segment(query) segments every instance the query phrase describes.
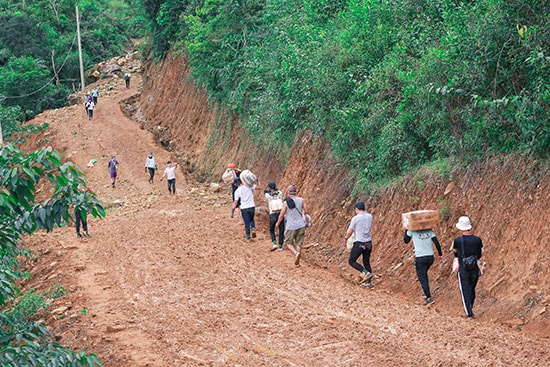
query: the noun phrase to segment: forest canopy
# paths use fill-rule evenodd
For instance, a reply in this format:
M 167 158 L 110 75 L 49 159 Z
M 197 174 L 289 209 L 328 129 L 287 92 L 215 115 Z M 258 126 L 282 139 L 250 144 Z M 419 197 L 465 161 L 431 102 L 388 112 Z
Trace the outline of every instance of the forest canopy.
M 364 184 L 399 175 L 426 163 L 446 160 L 450 157 L 478 158 L 490 153 L 519 153 L 536 157 L 548 157 L 550 136 L 549 108 L 550 100 L 550 2 L 543 0 L 265 0 L 210 0 L 164 1 L 142 0 L 153 38 L 151 44 L 158 57 L 170 52 L 185 52 L 189 59 L 194 81 L 204 87 L 212 98 L 235 112 L 258 144 L 290 146 L 299 132 L 307 128 L 328 140 L 335 154 L 356 171 Z
M 130 37 L 138 37 L 144 34 L 139 24 L 144 20 L 139 12 L 141 8 L 138 1 L 102 0 L 34 0 L 18 1 L 0 0 L 0 115 L 3 129 L 8 135 L 17 129 L 23 121 L 30 119 L 43 110 L 66 106 L 68 95 L 81 88 L 77 35 L 76 6 L 79 10 L 83 66 L 85 70 L 104 60 L 120 54 L 130 43 Z

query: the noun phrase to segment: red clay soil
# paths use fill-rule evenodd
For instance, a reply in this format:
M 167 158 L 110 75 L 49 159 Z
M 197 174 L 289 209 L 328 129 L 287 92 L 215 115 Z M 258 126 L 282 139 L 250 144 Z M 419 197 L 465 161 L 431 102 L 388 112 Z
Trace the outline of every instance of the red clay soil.
M 87 120 L 82 104 L 43 113 L 34 122 L 48 122 L 51 127 L 35 144 L 51 144 L 86 172 L 88 185 L 108 208 L 106 219 L 89 219 L 90 239 L 77 239 L 73 226 L 31 236 L 24 244 L 33 251 L 33 260 L 27 264 L 33 278 L 23 285 L 47 291 L 61 283 L 67 294 L 53 301 L 46 322 L 65 346 L 96 353 L 107 367 L 174 366 L 548 366 L 550 345 L 546 294 L 548 283 L 548 211 L 537 218 L 527 209 L 509 215 L 506 238 L 508 243 L 520 227 L 515 218 L 519 215 L 529 222 L 530 243 L 541 248 L 518 248 L 509 262 L 491 239 L 487 237 L 489 272 L 481 278 L 475 320 L 463 317 L 455 275 L 450 272 L 451 257 L 447 246 L 458 233 L 452 228 L 458 213 L 475 213 L 482 205 L 505 209 L 510 202 L 492 203 L 466 201 L 463 180 L 479 183 L 474 175 L 462 179 L 449 197 L 440 192 L 449 182 L 429 182 L 420 189 L 417 177 L 366 201 L 375 218 L 374 289 L 362 289 L 353 280 L 354 273 L 346 261 L 346 251 L 341 238 L 352 215 L 351 185 L 333 181 L 344 188 L 329 201 L 316 184 L 304 185 L 302 193 L 311 204 L 315 227 L 305 235 L 307 244 L 301 267 L 295 267 L 289 250 L 271 252 L 264 203 L 258 193 L 258 237 L 250 243 L 244 242 L 244 230 L 238 218 L 230 219 L 230 189 L 218 183 L 224 166 L 218 166 L 215 183 L 199 183 L 189 171 L 199 171 L 207 150 L 207 140 L 192 125 L 173 135 L 195 137 L 203 150 L 196 152 L 192 143 L 174 146 L 187 151 L 188 158 L 166 151 L 149 131 L 127 117 L 120 105 L 136 99 L 141 91 L 141 78 L 136 75 L 129 90 L 120 78 L 104 79 L 96 84 L 101 96 L 92 121 Z M 414 274 L 412 248 L 403 244 L 399 213 L 431 205 L 440 196 L 453 209 L 438 233 L 445 247 L 445 262 L 430 271 L 435 305 L 422 306 L 421 290 Z M 260 176 L 286 183 L 307 180 L 328 185 L 310 156 L 295 148 L 285 174 L 273 175 L 273 167 L 283 167 L 280 162 L 257 165 Z M 544 180 L 528 191 L 515 192 L 518 200 L 531 200 L 531 212 L 538 213 L 541 201 L 548 203 L 548 180 Z M 177 195 L 169 195 L 165 183 L 158 181 L 168 159 L 179 160 L 185 168 L 177 171 Z M 143 168 L 148 151 L 153 150 L 160 169 L 152 185 Z M 110 184 L 106 163 L 113 152 L 121 164 L 115 189 Z M 300 146 L 323 153 L 326 146 L 304 133 Z M 219 161 L 236 159 L 240 153 L 219 148 L 215 153 Z M 530 280 L 510 270 L 514 266 L 529 273 Z M 488 225 L 491 219 L 488 214 L 474 223 Z M 90 159 L 99 160 L 92 168 L 85 168 Z M 495 226 L 480 236 L 494 236 Z M 476 196 L 476 186 L 471 186 L 468 196 Z M 491 175 L 508 167 L 494 167 Z M 166 116 L 158 114 L 159 127 Z M 203 163 L 202 177 L 209 177 Z M 173 111 L 174 118 L 185 119 Z M 407 197 L 401 193 L 408 186 Z M 382 212 L 382 205 L 392 209 Z

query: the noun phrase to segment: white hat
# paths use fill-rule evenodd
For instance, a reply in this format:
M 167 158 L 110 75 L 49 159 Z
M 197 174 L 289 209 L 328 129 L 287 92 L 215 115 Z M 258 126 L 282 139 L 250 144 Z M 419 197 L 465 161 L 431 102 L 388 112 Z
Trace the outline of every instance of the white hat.
M 471 229 L 472 227 L 471 222 L 469 217 L 465 216 L 461 216 L 458 220 L 457 225 L 456 223 L 456 228 L 463 231 L 467 231 Z

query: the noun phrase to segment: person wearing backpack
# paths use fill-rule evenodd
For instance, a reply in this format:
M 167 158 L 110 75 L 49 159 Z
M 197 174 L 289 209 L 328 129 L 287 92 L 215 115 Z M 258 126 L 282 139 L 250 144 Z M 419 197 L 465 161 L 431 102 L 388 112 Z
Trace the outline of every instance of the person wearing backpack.
M 290 185 L 287 189 L 288 196 L 284 201 L 283 206 L 274 229 L 278 230 L 281 226 L 283 219 L 286 219 L 284 237 L 284 242 L 291 251 L 293 252 L 295 259 L 294 263 L 296 267 L 300 267 L 301 252 L 301 248 L 303 244 L 306 228 L 306 217 L 307 211 L 304 199 L 297 196 L 297 189 L 295 185 Z
M 112 188 L 115 188 L 117 176 L 118 167 L 119 163 L 116 159 L 116 155 L 112 153 L 111 158 L 111 159 L 108 163 L 108 167 L 110 175 L 111 182 Z
M 476 295 L 475 290 L 479 279 L 480 271 L 477 262 L 481 257 L 483 244 L 481 239 L 471 233 L 472 226 L 470 218 L 466 216 L 461 216 L 456 224 L 456 228 L 462 231 L 462 235 L 454 239 L 453 244 L 453 249 L 454 255 L 458 260 L 458 279 L 464 310 L 467 317 L 474 318 L 473 308 Z
M 270 219 L 269 224 L 270 238 L 271 236 L 272 244 L 271 251 L 278 249 L 281 251 L 283 250 L 284 237 L 284 233 L 285 229 L 284 222 L 281 223 L 278 230 L 279 237 L 278 246 L 277 241 L 275 229 L 275 226 L 279 218 L 279 216 L 283 206 L 282 196 L 282 192 L 277 188 L 275 182 L 269 182 L 268 187 L 264 192 L 265 197 L 268 203 Z

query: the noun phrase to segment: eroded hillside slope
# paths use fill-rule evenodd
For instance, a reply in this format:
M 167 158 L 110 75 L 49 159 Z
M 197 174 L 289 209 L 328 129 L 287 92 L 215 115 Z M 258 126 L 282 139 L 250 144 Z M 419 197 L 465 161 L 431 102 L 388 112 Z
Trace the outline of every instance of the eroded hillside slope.
M 444 248 L 445 261 L 431 270 L 431 286 L 438 301 L 452 313 L 461 314 L 460 300 L 457 288 L 456 275 L 451 273 L 452 256 L 449 251 L 450 242 L 459 234 L 454 226 L 459 215 L 470 215 L 474 222 L 474 230 L 484 241 L 488 270 L 479 283 L 478 314 L 483 320 L 501 322 L 514 327 L 548 334 L 548 310 L 550 214 L 550 177 L 547 167 L 538 162 L 515 157 L 495 157 L 465 169 L 459 168 L 442 174 L 425 169 L 369 197 L 359 194 L 356 198 L 367 201 L 369 210 L 374 216 L 374 270 L 378 277 L 379 288 L 405 294 L 412 303 L 418 303 L 420 291 L 414 272 L 412 248 L 402 243 L 401 213 L 419 209 L 439 209 L 443 218 L 440 227 L 435 229 Z M 295 141 L 289 158 L 251 146 L 234 116 L 229 118 L 209 105 L 205 93 L 186 80 L 188 67 L 182 57 L 170 57 L 165 61 L 146 68 L 143 91 L 140 101 L 141 122 L 187 165 L 187 170 L 203 180 L 218 181 L 227 163 L 234 162 L 240 167 L 252 169 L 266 183 L 274 179 L 282 188 L 291 183 L 297 183 L 300 194 L 308 201 L 315 225 L 306 238 L 312 245 L 305 260 L 351 279 L 353 273 L 347 263 L 347 254 L 342 237 L 353 211 L 353 186 L 348 173 L 331 155 L 326 143 L 306 131 Z

